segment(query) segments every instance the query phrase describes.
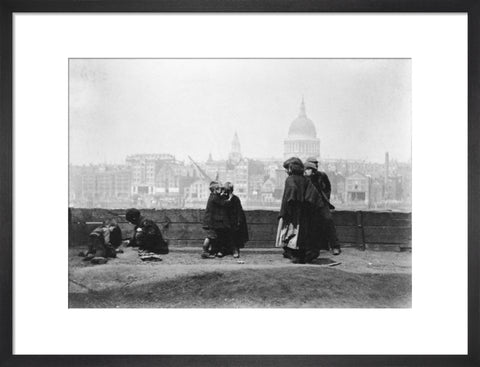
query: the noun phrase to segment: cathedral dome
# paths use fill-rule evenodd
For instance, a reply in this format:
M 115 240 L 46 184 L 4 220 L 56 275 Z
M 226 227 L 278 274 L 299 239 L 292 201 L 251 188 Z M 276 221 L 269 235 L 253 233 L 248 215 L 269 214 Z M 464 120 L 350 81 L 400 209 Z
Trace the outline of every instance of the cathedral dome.
M 309 119 L 306 115 L 305 109 L 305 105 L 303 99 L 302 100 L 299 116 L 291 123 L 288 134 L 288 138 L 312 139 L 316 139 L 316 129 L 313 121 Z

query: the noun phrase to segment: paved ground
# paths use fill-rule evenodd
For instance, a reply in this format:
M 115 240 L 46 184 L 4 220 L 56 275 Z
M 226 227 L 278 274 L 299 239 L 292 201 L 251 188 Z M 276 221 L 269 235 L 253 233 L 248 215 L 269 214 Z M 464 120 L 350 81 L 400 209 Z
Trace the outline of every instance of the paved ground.
M 126 248 L 123 254 L 103 265 L 93 265 L 84 261 L 77 254 L 79 249 L 70 249 L 69 254 L 69 290 L 71 307 L 156 307 L 157 303 L 143 299 L 142 289 L 151 289 L 147 292 L 157 292 L 159 287 L 167 290 L 172 287 L 183 290 L 181 298 L 177 292 L 170 295 L 172 303 L 165 303 L 163 299 L 160 307 L 188 307 L 192 301 L 198 307 L 210 307 L 212 303 L 217 307 L 237 307 L 242 306 L 257 307 L 277 305 L 295 307 L 295 303 L 281 299 L 283 295 L 271 294 L 278 299 L 266 300 L 265 294 L 270 293 L 270 289 L 264 289 L 263 286 L 289 288 L 288 279 L 292 277 L 291 283 L 302 283 L 307 284 L 331 277 L 330 283 L 338 281 L 339 287 L 345 294 L 340 294 L 322 295 L 322 299 L 311 299 L 316 293 L 304 287 L 304 293 L 312 296 L 305 302 L 313 307 L 346 307 L 353 302 L 357 307 L 362 304 L 362 299 L 352 299 L 351 292 L 362 285 L 370 296 L 364 307 L 387 307 L 391 305 L 409 308 L 411 289 L 411 252 L 386 252 L 362 251 L 351 248 L 345 248 L 340 256 L 334 256 L 327 252 L 322 252 L 316 264 L 301 265 L 291 263 L 282 257 L 280 249 L 247 249 L 242 251 L 240 261 L 230 256 L 219 259 L 200 259 L 200 249 L 184 248 L 172 248 L 169 255 L 162 255 L 162 262 L 142 262 L 133 248 Z M 213 285 L 218 292 L 226 283 L 230 284 L 228 291 L 239 286 L 236 292 L 238 296 L 235 304 L 219 304 L 216 296 L 204 295 L 205 299 L 197 303 L 195 295 L 195 282 L 203 289 Z M 385 287 L 388 292 L 398 286 L 398 294 L 388 294 L 388 299 L 382 300 L 381 288 Z M 248 295 L 240 296 L 241 291 L 249 280 L 253 282 Z M 287 284 L 274 284 L 270 278 L 274 276 L 287 279 Z M 294 297 L 299 299 L 304 296 L 295 292 Z M 105 300 L 115 299 L 114 306 Z M 255 300 L 254 292 L 258 292 L 259 301 Z M 190 294 L 185 291 L 187 283 Z

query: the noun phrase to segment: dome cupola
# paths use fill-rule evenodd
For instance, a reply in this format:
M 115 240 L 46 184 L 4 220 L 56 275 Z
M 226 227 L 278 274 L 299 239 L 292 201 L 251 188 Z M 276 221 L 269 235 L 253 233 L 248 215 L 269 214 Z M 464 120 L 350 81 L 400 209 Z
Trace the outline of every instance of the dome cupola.
M 305 105 L 303 97 L 300 108 L 300 112 L 298 116 L 290 125 L 287 138 L 284 141 L 284 158 L 287 159 L 291 157 L 297 157 L 303 160 L 309 157 L 313 157 L 320 158 L 320 140 L 317 136 L 316 129 L 313 121 L 308 118 L 305 111 Z
M 288 134 L 288 138 L 297 138 L 314 139 L 317 137 L 316 133 L 316 129 L 313 121 L 308 118 L 306 114 L 305 107 L 304 99 L 302 97 L 302 100 L 300 108 L 300 112 L 297 118 L 291 123 Z

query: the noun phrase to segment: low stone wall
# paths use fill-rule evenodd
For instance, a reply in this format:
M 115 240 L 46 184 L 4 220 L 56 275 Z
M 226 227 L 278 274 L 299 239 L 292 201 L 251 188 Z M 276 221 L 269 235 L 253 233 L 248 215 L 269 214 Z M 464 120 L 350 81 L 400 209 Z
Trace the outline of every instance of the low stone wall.
M 411 249 L 411 213 L 384 211 L 333 211 L 333 216 L 341 246 L 346 247 L 354 246 L 363 249 L 398 251 Z M 174 209 L 160 210 L 146 209 L 141 211 L 143 216 L 156 222 L 159 226 L 165 238 L 168 239 L 171 247 L 200 247 L 203 242 L 205 235 L 201 225 L 205 210 L 195 209 Z M 118 222 L 124 238 L 130 238 L 134 227 L 125 220 L 125 210 L 85 209 L 69 208 L 69 247 L 84 246 L 88 239 L 88 234 L 97 226 L 107 219 L 114 219 Z M 262 248 L 274 248 L 277 227 L 277 211 L 253 210 L 246 212 L 250 240 L 245 247 Z

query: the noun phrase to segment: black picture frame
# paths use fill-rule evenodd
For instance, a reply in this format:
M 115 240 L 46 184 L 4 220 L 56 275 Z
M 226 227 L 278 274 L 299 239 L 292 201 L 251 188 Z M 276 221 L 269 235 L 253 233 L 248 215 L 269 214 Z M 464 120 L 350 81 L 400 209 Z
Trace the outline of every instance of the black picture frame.
M 479 316 L 480 312 L 479 276 L 480 209 L 480 112 L 480 77 L 480 25 L 479 20 L 480 2 L 473 0 L 355 0 L 265 0 L 109 0 L 8 0 L 0 2 L 0 82 L 0 119 L 0 224 L 0 366 L 216 366 L 245 366 L 250 365 L 277 366 L 480 366 Z M 468 355 L 261 355 L 176 355 L 125 356 L 117 355 L 12 355 L 12 265 L 13 235 L 12 210 L 13 206 L 12 185 L 13 160 L 12 145 L 13 122 L 12 107 L 12 14 L 23 12 L 247 12 L 402 12 L 407 13 L 436 12 L 457 12 L 468 13 L 468 164 L 468 278 Z

